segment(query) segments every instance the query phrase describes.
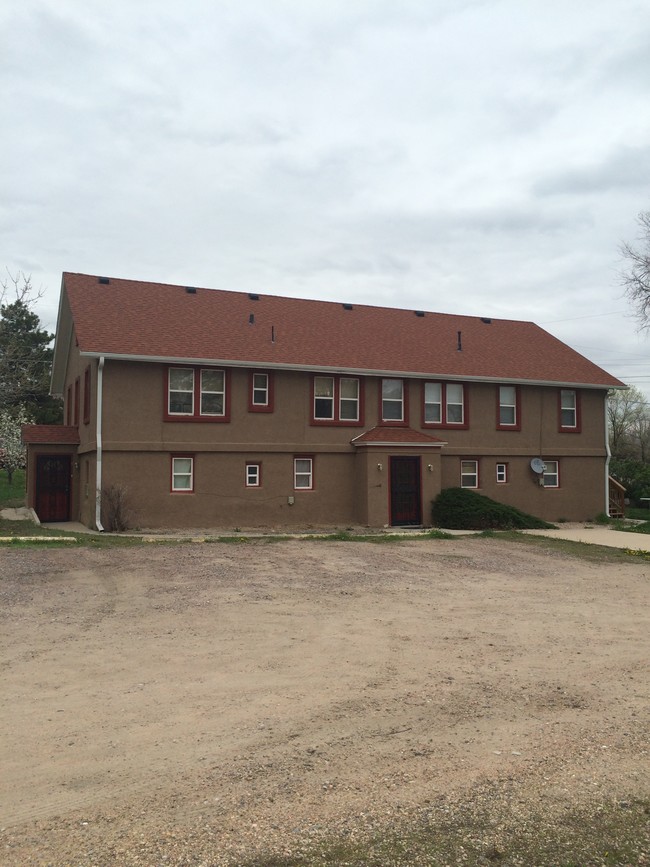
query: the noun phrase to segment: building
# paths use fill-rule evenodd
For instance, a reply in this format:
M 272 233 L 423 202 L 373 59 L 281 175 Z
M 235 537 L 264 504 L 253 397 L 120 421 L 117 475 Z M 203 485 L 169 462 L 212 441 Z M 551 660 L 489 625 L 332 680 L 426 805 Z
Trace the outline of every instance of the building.
M 74 520 L 102 528 L 100 490 L 125 487 L 136 525 L 145 528 L 430 525 L 430 503 L 443 487 L 465 486 L 548 520 L 588 520 L 608 508 L 606 394 L 623 384 L 533 323 L 300 299 L 64 273 L 54 351 L 52 392 L 64 396 L 64 426 L 28 426 L 23 433 L 28 449 L 28 500 L 43 521 Z

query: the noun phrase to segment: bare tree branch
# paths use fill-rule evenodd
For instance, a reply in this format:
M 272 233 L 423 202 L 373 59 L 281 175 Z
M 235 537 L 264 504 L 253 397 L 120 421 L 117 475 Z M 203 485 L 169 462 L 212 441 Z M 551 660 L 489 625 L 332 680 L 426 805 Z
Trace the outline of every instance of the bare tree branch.
M 638 237 L 639 247 L 628 243 L 623 243 L 620 248 L 621 254 L 629 265 L 621 274 L 622 285 L 628 298 L 636 308 L 636 314 L 641 329 L 650 329 L 650 210 L 639 213 L 637 220 L 640 227 L 640 233 Z

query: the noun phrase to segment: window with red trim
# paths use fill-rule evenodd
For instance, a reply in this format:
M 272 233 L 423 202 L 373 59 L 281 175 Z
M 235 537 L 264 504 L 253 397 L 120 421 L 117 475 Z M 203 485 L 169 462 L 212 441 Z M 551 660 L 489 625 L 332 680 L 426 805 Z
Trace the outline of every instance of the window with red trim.
M 579 392 L 573 389 L 560 389 L 559 396 L 559 428 L 560 432 L 568 432 L 579 433 L 581 429 L 581 418 Z
M 508 482 L 508 463 L 496 463 L 496 480 L 497 484 L 504 484 Z
M 543 486 L 546 488 L 560 488 L 559 469 L 559 461 L 555 460 L 544 460 L 545 466 L 543 473 Z
M 91 377 L 90 366 L 87 366 L 84 372 L 84 403 L 83 420 L 84 424 L 89 424 L 90 420 L 91 385 Z
M 179 366 L 167 368 L 164 418 L 169 421 L 205 421 L 220 422 L 229 421 L 230 406 L 229 401 L 229 370 L 214 368 L 185 367 Z
M 397 378 L 385 378 L 380 380 L 380 420 L 382 424 L 387 424 L 404 425 L 408 424 L 408 393 L 404 380 Z
M 336 375 L 313 375 L 312 380 L 312 409 L 311 424 L 318 424 L 357 425 L 363 424 L 363 397 L 362 382 L 359 378 Z
M 271 373 L 256 371 L 251 371 L 249 375 L 249 411 L 254 412 L 273 412 L 273 377 Z
M 73 415 L 74 419 L 74 426 L 79 426 L 80 410 L 80 379 L 81 378 L 77 377 L 74 384 L 74 411 Z
M 466 404 L 466 389 L 462 383 L 453 383 L 438 381 L 432 381 L 423 383 L 423 427 L 447 427 L 468 428 L 468 416 Z
M 498 386 L 497 399 L 497 429 L 502 430 L 521 430 L 520 395 L 519 387 L 515 385 Z

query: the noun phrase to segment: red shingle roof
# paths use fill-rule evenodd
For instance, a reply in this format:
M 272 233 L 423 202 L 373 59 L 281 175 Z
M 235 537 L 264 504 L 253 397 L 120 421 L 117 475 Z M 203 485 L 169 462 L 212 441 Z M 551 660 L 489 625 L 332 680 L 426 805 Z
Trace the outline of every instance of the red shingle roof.
M 438 438 L 415 430 L 409 427 L 391 426 L 377 426 L 352 439 L 352 445 L 362 445 L 395 444 L 425 446 L 442 446 L 446 442 Z
M 24 444 L 69 444 L 74 445 L 80 442 L 77 428 L 72 426 L 58 425 L 38 425 L 33 424 L 21 426 L 22 440 Z
M 431 313 L 418 314 L 412 310 L 353 305 L 351 310 L 338 303 L 298 299 L 260 294 L 256 300 L 247 293 L 199 288 L 190 293 L 185 287 L 111 278 L 107 283 L 94 276 L 64 273 L 64 289 L 68 297 L 79 348 L 83 353 L 267 366 L 390 372 L 445 378 L 548 382 L 605 387 L 622 386 L 621 382 L 531 322 Z

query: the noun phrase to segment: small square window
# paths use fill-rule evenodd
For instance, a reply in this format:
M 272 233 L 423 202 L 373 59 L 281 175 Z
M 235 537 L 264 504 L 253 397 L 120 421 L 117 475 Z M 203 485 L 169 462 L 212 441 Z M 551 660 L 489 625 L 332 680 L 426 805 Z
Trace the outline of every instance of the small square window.
M 551 461 L 545 460 L 545 467 L 543 475 L 543 479 L 544 487 L 553 488 L 559 488 L 559 461 Z
M 478 461 L 474 460 L 461 460 L 461 487 L 466 488 L 478 488 Z
M 261 465 L 258 463 L 248 463 L 246 466 L 246 487 L 259 487 L 261 484 Z
M 496 482 L 499 484 L 503 484 L 507 483 L 508 479 L 508 463 L 496 463 Z

